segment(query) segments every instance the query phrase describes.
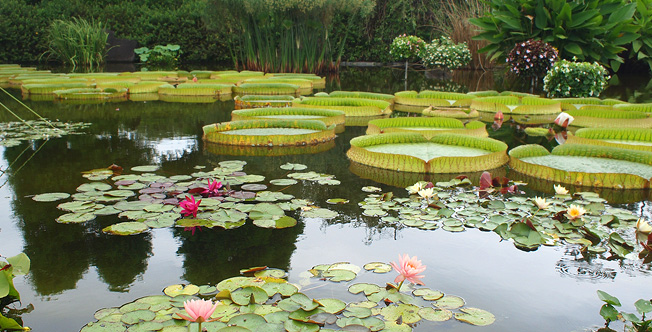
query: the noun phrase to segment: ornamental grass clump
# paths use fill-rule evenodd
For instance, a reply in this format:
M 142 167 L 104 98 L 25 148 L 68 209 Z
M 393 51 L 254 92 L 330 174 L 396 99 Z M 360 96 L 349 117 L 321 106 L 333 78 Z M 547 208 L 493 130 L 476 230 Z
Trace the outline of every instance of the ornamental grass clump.
M 558 50 L 549 44 L 539 40 L 533 40 L 531 39 L 515 45 L 507 57 L 506 61 L 510 71 L 515 74 L 527 77 L 539 77 L 544 75 L 551 69 L 555 62 L 559 59 Z
M 433 40 L 431 43 L 425 45 L 421 50 L 419 54 L 423 65 L 430 68 L 455 69 L 465 66 L 472 60 L 471 52 L 466 43 L 454 43 L 450 37 L 446 36 L 443 36 L 438 39 Z
M 105 30 L 105 26 L 101 22 L 89 21 L 72 17 L 70 21 L 54 20 L 48 29 L 48 50 L 44 53 L 65 63 L 73 66 L 74 68 L 79 66 L 91 70 L 104 63 L 104 58 L 107 51 L 106 47 L 107 45 L 108 34 Z
M 558 62 L 549 70 L 544 78 L 544 84 L 543 88 L 547 93 L 547 97 L 597 97 L 605 88 L 610 77 L 605 68 L 596 62 L 592 63 L 584 62 L 575 62 L 564 60 Z

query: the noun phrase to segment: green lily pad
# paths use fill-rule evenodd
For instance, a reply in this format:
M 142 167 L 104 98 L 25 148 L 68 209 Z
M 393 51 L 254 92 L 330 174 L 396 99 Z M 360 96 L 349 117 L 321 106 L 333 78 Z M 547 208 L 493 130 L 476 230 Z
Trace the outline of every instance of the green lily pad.
M 464 313 L 455 313 L 455 319 L 474 325 L 479 326 L 486 326 L 492 324 L 495 320 L 494 315 L 484 310 L 475 308 L 466 307 L 459 310 Z
M 446 295 L 435 302 L 433 305 L 440 309 L 454 309 L 462 307 L 465 303 L 463 299 L 459 297 L 450 295 Z
M 96 215 L 92 213 L 69 213 L 59 216 L 56 220 L 57 222 L 66 224 L 69 223 L 81 223 L 86 222 L 92 220 L 96 218 Z
M 198 293 L 200 289 L 198 286 L 192 284 L 188 285 L 177 284 L 175 285 L 171 285 L 165 288 L 164 291 L 165 294 L 171 297 L 174 297 L 182 295 L 194 295 Z
M 273 179 L 275 180 L 270 180 L 270 184 L 276 185 L 279 186 L 288 186 L 293 185 L 298 183 L 299 182 L 293 179 Z
M 421 316 L 418 313 L 420 309 L 418 306 L 409 304 L 400 304 L 396 305 L 391 305 L 380 310 L 380 314 L 388 321 L 397 321 L 400 317 L 403 323 L 410 324 L 416 323 L 421 320 Z
M 419 310 L 419 315 L 424 319 L 431 321 L 436 321 L 438 322 L 450 320 L 453 316 L 453 313 L 449 310 L 443 309 L 439 309 L 424 307 Z
M 444 295 L 442 292 L 425 288 L 421 288 L 413 291 L 413 295 L 423 297 L 424 300 L 431 301 L 435 301 L 441 299 Z
M 310 323 L 306 323 L 293 320 L 290 319 L 284 322 L 284 328 L 289 332 L 316 332 L 320 330 L 320 329 L 319 325 Z
M 32 197 L 33 201 L 44 202 L 51 202 L 69 198 L 71 194 L 65 193 L 45 193 L 43 194 L 39 194 Z
M 345 302 L 338 299 L 329 298 L 325 298 L 317 301 L 322 307 L 320 308 L 323 310 L 328 313 L 333 314 L 338 314 L 342 312 L 346 307 L 347 305 Z
M 242 315 L 237 315 L 231 318 L 227 324 L 231 326 L 237 326 L 246 328 L 252 331 L 259 331 L 261 326 L 267 325 L 267 321 L 261 316 L 254 314 L 240 314 Z
M 332 198 L 325 201 L 329 204 L 345 204 L 349 203 L 349 201 L 348 199 L 340 198 Z
M 298 288 L 290 283 L 265 283 L 262 287 L 267 293 L 269 298 L 278 293 L 285 297 L 290 296 L 298 292 Z
M 348 290 L 352 293 L 355 294 L 362 292 L 367 296 L 371 294 L 379 292 L 381 289 L 381 287 L 375 284 L 363 283 L 359 283 L 357 284 L 351 285 Z
M 141 322 L 136 324 L 129 327 L 127 331 L 128 332 L 143 332 L 158 331 L 164 328 L 165 326 L 164 324 L 160 322 L 148 321 L 143 321 Z
M 79 192 L 94 191 L 105 191 L 113 189 L 113 188 L 114 187 L 107 183 L 101 182 L 93 182 L 89 183 L 85 183 L 79 186 L 75 189 Z
M 126 327 L 122 323 L 116 322 L 97 322 L 95 323 L 90 323 L 85 326 L 80 332 L 122 332 L 126 331 Z
M 353 306 L 355 307 L 347 307 L 343 314 L 346 317 L 351 317 L 364 318 L 368 317 L 372 315 L 372 311 L 368 308 L 363 307 L 359 307 Z
M 373 186 L 364 186 L 366 187 L 362 187 L 362 191 L 370 193 L 377 192 L 381 192 L 382 190 L 383 189 Z
M 379 331 L 384 329 L 385 323 L 381 319 L 374 317 L 369 317 L 362 319 L 355 317 L 345 317 L 340 319 L 335 323 L 341 327 L 343 331 L 359 332 L 366 331 Z
M 319 306 L 319 303 L 313 299 L 309 298 L 309 297 L 302 293 L 297 293 L 292 295 L 289 299 L 294 302 L 298 304 L 303 310 L 309 311 L 313 310 Z
M 256 303 L 261 304 L 266 302 L 268 298 L 267 292 L 263 289 L 259 287 L 253 286 L 247 286 L 235 291 L 231 293 L 231 298 L 233 302 L 239 305 L 247 305 L 251 303 Z
M 294 196 L 287 194 L 286 194 L 279 192 L 263 191 L 261 191 L 257 193 L 256 194 L 255 200 L 265 202 L 273 202 L 277 201 L 290 200 L 294 198 Z
M 329 270 L 322 273 L 322 276 L 334 282 L 346 281 L 350 281 L 356 278 L 357 274 L 353 272 L 348 270 L 336 269 L 329 269 Z
M 156 165 L 144 165 L 142 166 L 135 166 L 131 168 L 132 171 L 137 172 L 152 172 L 157 171 L 160 167 Z
M 74 212 L 78 212 L 90 209 L 93 209 L 96 205 L 97 204 L 89 201 L 71 201 L 73 202 L 68 202 L 59 204 L 57 207 L 58 208 L 65 211 Z
M 155 318 L 156 314 L 149 310 L 137 310 L 135 311 L 129 312 L 122 315 L 121 321 L 126 324 L 132 325 L 142 321 L 151 321 Z
M 281 165 L 280 168 L 286 170 L 295 170 L 299 171 L 307 169 L 307 166 L 302 164 L 299 164 L 288 163 Z
M 284 216 L 274 220 L 268 219 L 263 219 L 253 220 L 253 224 L 259 227 L 265 228 L 278 229 L 293 227 L 297 225 L 297 220 L 288 216 Z
M 103 232 L 112 234 L 117 235 L 132 235 L 142 233 L 148 230 L 150 228 L 143 222 L 123 222 L 109 226 L 102 229 Z
M 370 262 L 372 263 L 368 263 L 363 266 L 364 269 L 369 271 L 370 270 L 374 272 L 375 273 L 386 273 L 392 271 L 392 265 L 381 262 Z

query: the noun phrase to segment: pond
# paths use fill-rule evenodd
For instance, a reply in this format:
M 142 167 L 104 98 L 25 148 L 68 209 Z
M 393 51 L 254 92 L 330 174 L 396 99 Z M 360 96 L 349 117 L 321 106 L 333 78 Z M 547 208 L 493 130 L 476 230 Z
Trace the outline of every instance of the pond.
M 518 250 L 511 241 L 502 241 L 497 234 L 467 227 L 464 232 L 425 230 L 382 222 L 376 217 L 365 216 L 357 205 L 369 195 L 360 188 L 374 186 L 407 198 L 405 187 L 413 178 L 353 166 L 346 157 L 350 139 L 364 134 L 366 126 L 347 127 L 325 151 L 308 151 L 304 154 L 257 156 L 247 149 L 216 146 L 202 142 L 202 126 L 229 120 L 235 103 L 231 100 L 207 104 L 169 103 L 158 101 L 91 104 L 68 104 L 25 100 L 25 104 L 46 118 L 69 122 L 93 123 L 81 135 L 25 142 L 13 147 L 0 147 L 0 254 L 8 257 L 24 251 L 33 263 L 29 275 L 14 279 L 23 301 L 19 307 L 33 305 L 34 309 L 21 315 L 25 325 L 36 331 L 78 331 L 93 319 L 93 314 L 100 308 L 117 307 L 144 296 L 161 294 L 164 287 L 175 284 L 214 285 L 224 279 L 240 275 L 239 270 L 257 266 L 267 266 L 287 270 L 290 282 L 300 284 L 304 273 L 316 265 L 347 262 L 360 266 L 370 262 L 396 262 L 399 254 L 417 255 L 427 267 L 423 281 L 427 287 L 463 298 L 468 306 L 490 311 L 497 318 L 494 324 L 482 328 L 456 321 L 416 324 L 415 331 L 443 330 L 464 331 L 587 331 L 603 324 L 596 290 L 603 290 L 619 298 L 626 312 L 635 312 L 633 304 L 638 298 L 650 298 L 651 266 L 634 259 L 605 259 L 601 256 L 581 253 L 578 245 L 544 246 L 532 251 Z M 140 165 L 160 165 L 156 173 L 167 176 L 193 173 L 198 165 L 211 168 L 226 160 L 246 161 L 245 173 L 264 175 L 267 180 L 282 178 L 289 172 L 279 167 L 287 163 L 305 164 L 309 171 L 333 175 L 340 185 L 321 185 L 306 181 L 282 191 L 338 211 L 336 219 L 300 218 L 297 226 L 284 229 L 259 228 L 249 222 L 240 228 L 187 230 L 183 228 L 163 228 L 132 236 L 105 235 L 101 229 L 115 222 L 116 216 L 101 217 L 83 224 L 60 224 L 55 221 L 62 213 L 56 203 L 33 202 L 32 195 L 51 192 L 74 193 L 79 185 L 86 182 L 81 172 L 116 164 L 127 170 Z M 406 89 L 402 71 L 385 68 L 344 68 L 339 77 L 329 78 L 326 91 L 349 90 L 392 93 Z M 514 88 L 499 74 L 456 74 L 470 77 L 445 80 L 410 71 L 407 89 L 440 89 L 463 91 Z M 358 282 L 391 283 L 397 274 L 362 272 L 354 282 L 327 283 L 306 293 L 314 298 L 331 297 L 351 300 L 355 297 L 347 292 L 348 285 Z M 621 80 L 606 92 L 608 96 L 636 102 L 652 102 L 652 96 L 643 78 L 635 77 Z M 556 144 L 543 138 L 528 138 L 516 125 L 506 125 L 496 132 L 488 126 L 489 136 L 505 141 L 511 148 L 525 143 Z M 601 193 L 616 205 L 649 216 L 650 204 L 646 191 L 629 195 Z M 36 118 L 3 93 L 0 101 L 25 119 Z M 553 195 L 552 183 L 524 188 L 528 195 Z M 350 203 L 331 207 L 325 201 L 331 198 L 346 198 Z M 0 122 L 16 121 L 9 112 L 0 112 Z M 452 173 L 436 179 L 444 182 L 457 175 Z M 19 90 L 8 90 L 19 99 Z

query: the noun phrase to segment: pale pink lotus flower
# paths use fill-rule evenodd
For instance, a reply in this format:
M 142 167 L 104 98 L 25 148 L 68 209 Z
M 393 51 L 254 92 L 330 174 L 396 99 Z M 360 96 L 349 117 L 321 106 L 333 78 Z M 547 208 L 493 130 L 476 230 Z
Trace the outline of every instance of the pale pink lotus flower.
M 199 331 L 201 331 L 201 323 L 206 322 L 210 322 L 218 320 L 220 318 L 209 319 L 216 309 L 218 304 L 217 301 L 214 305 L 211 300 L 205 300 L 201 299 L 197 300 L 193 299 L 194 300 L 188 300 L 184 302 L 184 310 L 188 313 L 189 317 L 179 313 L 177 313 L 180 317 L 187 321 L 199 323 Z
M 406 280 L 414 284 L 425 285 L 420 279 L 424 277 L 423 275 L 417 275 L 426 269 L 426 266 L 422 264 L 420 260 L 415 256 L 411 258 L 406 254 L 402 255 L 404 256 L 399 255 L 399 263 L 391 262 L 391 266 L 400 274 L 394 280 L 395 283 L 400 283 L 398 287 L 399 291 L 403 282 Z
M 567 113 L 563 112 L 562 111 L 554 121 L 554 123 L 564 128 L 565 128 L 573 122 L 574 118 L 575 117 L 573 117 Z
M 185 216 L 193 215 L 193 218 L 196 218 L 198 210 L 198 208 L 201 202 L 201 200 L 200 200 L 196 202 L 194 198 L 194 196 L 186 196 L 186 199 L 179 204 L 182 208 L 181 214 Z

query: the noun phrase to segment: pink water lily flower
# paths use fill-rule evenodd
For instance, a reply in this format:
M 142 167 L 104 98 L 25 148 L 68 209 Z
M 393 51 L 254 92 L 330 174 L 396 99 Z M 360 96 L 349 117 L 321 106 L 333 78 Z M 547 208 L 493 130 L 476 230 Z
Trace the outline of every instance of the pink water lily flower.
M 420 260 L 415 256 L 411 258 L 406 254 L 402 255 L 404 256 L 399 255 L 399 263 L 391 262 L 391 266 L 400 274 L 395 278 L 394 282 L 399 283 L 399 291 L 402 283 L 406 280 L 414 284 L 425 285 L 420 279 L 424 277 L 423 275 L 417 275 L 426 269 L 426 266 L 422 264 Z
M 201 193 L 203 194 L 207 193 L 209 197 L 219 195 L 219 191 L 222 187 L 222 183 L 217 181 L 218 180 L 212 181 L 208 178 L 208 189 L 206 189 Z
M 193 196 L 186 196 L 186 199 L 179 204 L 182 208 L 181 214 L 185 216 L 193 215 L 193 218 L 196 218 L 198 210 L 198 208 L 201 202 L 201 200 L 200 200 L 196 202 Z
M 186 312 L 188 313 L 189 317 L 179 313 L 177 313 L 182 319 L 189 321 L 199 323 L 199 331 L 201 331 L 201 323 L 206 322 L 210 322 L 218 320 L 220 318 L 210 319 L 211 315 L 213 314 L 217 307 L 218 303 L 213 304 L 212 300 L 202 300 L 204 299 L 197 300 L 193 300 L 184 301 L 184 307 Z

